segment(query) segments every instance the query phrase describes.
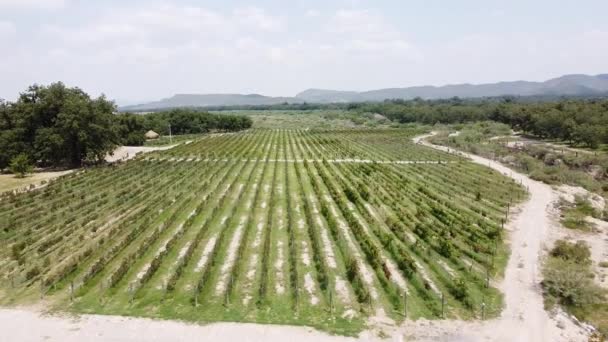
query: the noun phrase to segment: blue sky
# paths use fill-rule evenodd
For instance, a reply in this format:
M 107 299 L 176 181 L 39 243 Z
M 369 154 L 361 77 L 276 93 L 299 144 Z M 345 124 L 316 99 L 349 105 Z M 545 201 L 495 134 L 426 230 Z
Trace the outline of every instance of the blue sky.
M 357 90 L 432 84 L 479 83 L 506 80 L 542 80 L 568 73 L 608 73 L 608 1 L 591 0 L 571 1 L 478 1 L 405 1 L 324 0 L 202 1 L 184 0 L 178 1 L 0 0 L 0 97 L 12 100 L 30 84 L 60 81 L 79 86 L 93 95 L 103 93 L 121 103 L 133 103 L 167 97 L 175 93 L 255 93 L 290 96 L 308 87 Z

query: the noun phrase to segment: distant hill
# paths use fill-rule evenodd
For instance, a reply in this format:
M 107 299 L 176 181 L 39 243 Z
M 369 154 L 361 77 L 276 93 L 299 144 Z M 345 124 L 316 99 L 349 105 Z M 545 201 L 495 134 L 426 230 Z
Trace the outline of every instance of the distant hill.
M 448 85 L 439 87 L 431 86 L 422 86 L 402 88 L 391 88 L 359 92 L 316 89 L 310 89 L 297 94 L 296 97 L 302 101 L 327 103 L 340 102 L 381 101 L 388 99 L 412 99 L 418 97 L 426 99 L 435 99 L 456 97 L 467 98 L 492 97 L 508 95 L 521 96 L 542 96 L 553 95 L 574 96 L 602 94 L 608 92 L 608 73 L 594 76 L 584 75 L 568 75 L 542 82 L 517 81 L 475 85 L 467 84 Z
M 246 95 L 240 94 L 177 94 L 169 98 L 158 101 L 143 104 L 121 107 L 120 110 L 125 111 L 142 111 L 154 109 L 159 109 L 185 107 L 200 107 L 221 106 L 232 105 L 230 106 L 245 105 L 267 105 L 278 104 L 288 102 L 290 103 L 302 101 L 289 97 L 269 97 L 257 94 L 250 94 Z
M 386 99 L 402 99 L 406 100 L 418 97 L 426 99 L 436 99 L 456 97 L 467 98 L 495 97 L 500 96 L 587 96 L 602 95 L 608 93 L 608 74 L 602 74 L 593 76 L 580 74 L 567 75 L 541 82 L 517 81 L 474 85 L 470 84 L 462 84 L 439 86 L 420 86 L 400 88 L 390 88 L 360 92 L 319 89 L 309 89 L 299 93 L 294 97 L 270 97 L 257 94 L 177 94 L 172 97 L 158 101 L 144 104 L 121 107 L 120 111 L 141 111 L 182 107 L 204 107 L 256 105 L 270 105 L 284 103 L 342 103 L 351 102 L 382 101 Z

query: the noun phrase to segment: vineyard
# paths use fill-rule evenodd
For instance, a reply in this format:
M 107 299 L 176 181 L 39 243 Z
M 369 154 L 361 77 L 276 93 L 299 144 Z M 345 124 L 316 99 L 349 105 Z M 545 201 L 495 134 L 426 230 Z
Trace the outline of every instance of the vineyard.
M 345 334 L 359 331 L 370 316 L 394 319 L 486 318 L 499 314 L 503 300 L 492 280 L 502 272 L 508 255 L 503 228 L 510 206 L 524 198 L 525 190 L 507 177 L 457 156 L 414 144 L 411 139 L 417 130 L 343 130 L 257 129 L 239 133 L 211 135 L 166 151 L 149 153 L 127 162 L 89 169 L 61 177 L 38 190 L 17 195 L 6 193 L 0 200 L 0 304 L 44 300 L 76 312 L 131 315 L 200 321 L 242 321 L 307 325 Z

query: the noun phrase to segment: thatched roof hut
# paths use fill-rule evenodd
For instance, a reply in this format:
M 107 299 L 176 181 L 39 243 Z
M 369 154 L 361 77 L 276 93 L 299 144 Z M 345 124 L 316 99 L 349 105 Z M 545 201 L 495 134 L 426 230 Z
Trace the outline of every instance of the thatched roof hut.
M 157 133 L 151 130 L 149 130 L 149 131 L 145 133 L 145 138 L 150 140 L 157 139 L 161 136 Z

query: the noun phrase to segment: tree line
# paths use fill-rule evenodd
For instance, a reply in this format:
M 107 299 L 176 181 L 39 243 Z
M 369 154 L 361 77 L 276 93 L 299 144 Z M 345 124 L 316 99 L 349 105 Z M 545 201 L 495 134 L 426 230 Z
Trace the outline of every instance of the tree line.
M 43 167 L 56 167 L 60 166 L 77 167 L 85 163 L 98 163 L 118 145 L 143 145 L 145 131 L 153 130 L 160 134 L 168 134 L 170 126 L 173 134 L 190 134 L 207 132 L 212 130 L 235 131 L 249 128 L 252 124 L 251 119 L 245 116 L 212 114 L 195 110 L 184 109 L 140 115 L 132 114 L 117 114 L 115 104 L 103 95 L 93 98 L 81 89 L 66 87 L 62 82 L 47 85 L 33 85 L 21 94 L 15 102 L 0 100 L 0 170 L 10 165 L 12 160 L 22 163 L 25 159 L 31 164 Z
M 500 101 L 490 100 L 467 100 L 456 98 L 445 100 L 428 100 L 416 99 L 408 101 L 398 100 L 391 100 L 380 103 L 357 103 L 348 105 L 348 109 L 360 113 L 379 113 L 393 121 L 401 123 L 408 123 L 417 122 L 427 124 L 443 123 L 450 124 L 490 120 L 504 123 L 510 125 L 514 129 L 543 138 L 557 139 L 594 148 L 603 143 L 608 143 L 608 100 L 594 99 L 565 99 L 560 101 L 527 103 L 504 97 Z
M 252 125 L 252 121 L 248 116 L 238 115 L 230 115 L 214 114 L 194 109 L 187 108 L 185 109 L 174 109 L 166 111 L 143 114 L 125 113 L 117 114 L 118 126 L 122 144 L 134 146 L 141 145 L 145 142 L 144 133 L 151 130 L 161 135 L 169 135 L 170 133 L 175 135 L 204 133 L 212 131 L 222 131 L 229 132 L 238 131 L 250 128 Z

